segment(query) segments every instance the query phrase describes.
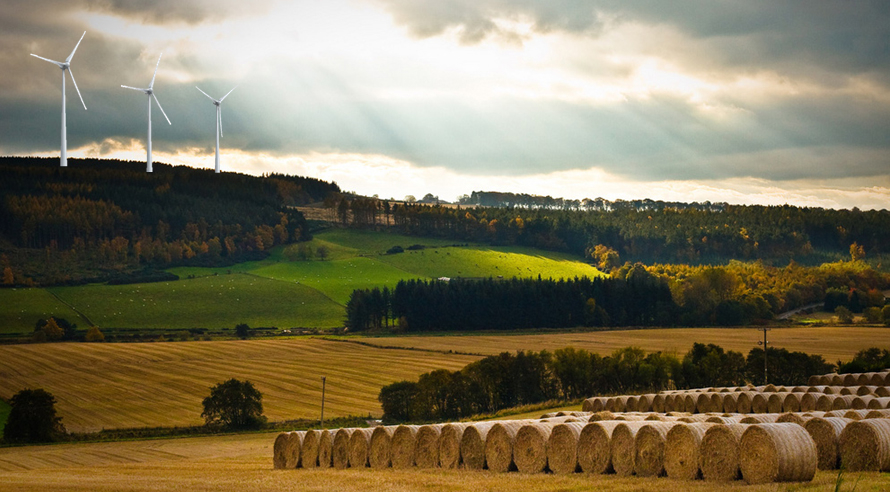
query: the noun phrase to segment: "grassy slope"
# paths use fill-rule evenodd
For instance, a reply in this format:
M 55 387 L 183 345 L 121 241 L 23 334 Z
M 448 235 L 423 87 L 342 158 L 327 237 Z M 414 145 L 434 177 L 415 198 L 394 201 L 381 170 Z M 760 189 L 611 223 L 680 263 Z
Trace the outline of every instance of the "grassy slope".
M 485 471 L 451 470 L 332 470 L 273 470 L 271 457 L 275 434 L 246 434 L 242 435 L 150 441 L 74 444 L 0 449 L 0 481 L 5 491 L 89 490 L 98 492 L 147 491 L 151 492 L 194 490 L 273 492 L 306 491 L 370 491 L 389 490 L 435 492 L 478 492 L 512 490 L 539 492 L 605 490 L 619 492 L 659 492 L 670 490 L 763 492 L 777 490 L 777 484 L 747 485 L 743 482 L 721 483 L 698 481 L 684 482 L 663 478 L 618 477 L 611 475 L 496 474 Z M 841 490 L 851 490 L 854 481 L 858 492 L 885 490 L 887 475 L 878 473 L 847 473 Z M 818 472 L 812 482 L 790 485 L 790 489 L 803 492 L 834 490 L 837 471 Z
M 252 381 L 263 394 L 265 415 L 274 421 L 298 418 L 317 418 L 320 412 L 321 389 L 320 376 L 327 376 L 325 413 L 327 417 L 353 415 L 382 414 L 377 397 L 381 387 L 396 381 L 415 379 L 422 373 L 442 368 L 456 371 L 479 357 L 406 350 L 381 349 L 349 343 L 302 338 L 301 339 L 113 344 L 62 343 L 0 346 L 0 397 L 7 398 L 26 386 L 44 388 L 56 397 L 58 410 L 64 424 L 73 432 L 113 428 L 201 424 L 201 402 L 213 385 L 233 377 Z
M 728 350 L 733 350 L 746 354 L 762 339 L 762 333 L 756 328 L 678 328 L 672 329 L 618 330 L 611 331 L 540 334 L 521 334 L 414 336 L 370 338 L 362 338 L 363 342 L 382 346 L 409 347 L 446 351 L 450 350 L 489 354 L 493 355 L 504 351 L 556 349 L 571 346 L 607 355 L 617 349 L 633 345 L 649 351 L 665 351 L 684 355 L 695 342 L 716 344 Z M 771 346 L 789 350 L 823 355 L 827 362 L 834 363 L 840 359 L 849 360 L 860 350 L 872 347 L 890 348 L 890 329 L 869 327 L 844 326 L 840 327 L 809 327 L 775 328 L 768 333 Z
M 372 231 L 332 229 L 320 233 L 306 245 L 315 253 L 322 245 L 330 252 L 325 260 L 292 261 L 301 245 L 273 249 L 269 259 L 219 268 L 180 267 L 169 270 L 181 277 L 182 281 L 118 286 L 96 285 L 48 289 L 84 313 L 98 326 L 106 328 L 152 328 L 156 329 L 229 328 L 242 321 L 254 326 L 301 327 L 341 327 L 345 313 L 344 307 L 353 289 L 387 285 L 393 287 L 399 280 L 413 278 L 515 276 L 569 277 L 600 275 L 598 271 L 570 256 L 524 248 L 491 248 L 475 245 L 452 247 L 453 241 L 411 237 Z M 0 306 L 16 306 L 0 310 L 0 333 L 30 333 L 37 319 L 54 314 L 73 320 L 80 320 L 78 315 L 43 289 L 0 290 Z M 406 247 L 421 243 L 428 249 L 385 256 L 385 251 L 396 245 Z

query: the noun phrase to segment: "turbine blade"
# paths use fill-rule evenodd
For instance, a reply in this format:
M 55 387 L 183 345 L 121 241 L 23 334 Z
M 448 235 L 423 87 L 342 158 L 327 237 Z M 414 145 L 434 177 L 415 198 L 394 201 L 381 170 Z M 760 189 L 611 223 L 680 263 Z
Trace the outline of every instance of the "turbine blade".
M 87 110 L 87 109 L 80 93 L 74 77 L 70 67 L 69 66 L 68 71 L 68 72 L 72 79 L 73 85 L 74 83 L 75 88 L 85 110 Z
M 74 48 L 71 53 L 66 59 L 66 63 L 70 62 L 75 53 L 86 33 L 86 31 L 84 31 L 84 32 L 80 39 Z
M 38 58 L 42 60 L 50 62 L 56 64 L 61 67 L 65 64 L 64 63 L 53 60 L 39 56 L 35 54 L 31 54 L 31 56 Z
M 197 88 L 200 92 L 213 101 L 216 102 L 214 99 L 205 92 L 198 87 L 196 85 L 196 90 Z
M 161 62 L 162 52 L 158 60 L 155 71 L 150 84 L 149 85 L 149 89 L 153 88 L 153 86 L 159 66 L 160 60 Z
M 220 131 L 220 135 L 222 138 L 223 134 L 223 130 L 221 118 L 221 106 L 217 106 L 217 117 L 219 125 Z
M 220 103 L 230 94 L 234 91 L 237 86 L 232 89 L 224 96 L 219 100 Z
M 148 89 L 139 88 L 123 85 L 120 86 L 123 88 L 125 88 L 144 92 Z
M 168 122 L 168 124 L 172 125 L 172 124 L 163 109 L 154 93 L 150 94 L 154 99 L 162 113 L 164 115 Z

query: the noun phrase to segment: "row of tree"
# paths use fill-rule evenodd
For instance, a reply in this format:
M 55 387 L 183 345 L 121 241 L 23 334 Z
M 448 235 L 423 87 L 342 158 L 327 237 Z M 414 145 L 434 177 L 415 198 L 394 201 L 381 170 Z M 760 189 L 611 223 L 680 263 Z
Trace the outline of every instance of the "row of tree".
M 383 387 L 378 396 L 384 411 L 384 420 L 391 422 L 413 422 L 453 420 L 481 413 L 491 413 L 506 408 L 552 400 L 574 400 L 596 395 L 653 392 L 669 389 L 743 385 L 750 382 L 763 383 L 764 351 L 758 348 L 752 349 L 747 356 L 735 351 L 726 351 L 719 346 L 696 343 L 682 358 L 670 353 L 658 352 L 647 353 L 641 349 L 632 347 L 620 349 L 605 357 L 581 349 L 565 348 L 554 351 L 504 353 L 484 358 L 457 371 L 438 370 L 423 374 L 415 381 L 402 381 Z M 788 351 L 781 348 L 769 348 L 766 354 L 771 383 L 787 385 L 806 385 L 809 375 L 828 373 L 835 367 L 820 356 Z

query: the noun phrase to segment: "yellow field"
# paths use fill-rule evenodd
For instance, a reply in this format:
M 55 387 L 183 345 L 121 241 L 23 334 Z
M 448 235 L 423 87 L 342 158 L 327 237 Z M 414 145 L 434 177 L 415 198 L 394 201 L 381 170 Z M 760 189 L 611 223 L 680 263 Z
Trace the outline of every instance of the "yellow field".
M 450 350 L 490 355 L 505 351 L 528 350 L 532 351 L 551 350 L 571 346 L 606 355 L 617 349 L 633 345 L 648 351 L 666 351 L 684 355 L 695 342 L 717 344 L 725 349 L 741 352 L 745 355 L 763 339 L 763 332 L 755 328 L 678 328 L 672 329 L 617 330 L 613 331 L 562 333 L 534 335 L 436 336 L 423 336 L 372 338 L 361 338 L 363 342 L 382 346 L 409 347 L 446 351 Z M 775 328 L 768 332 L 768 339 L 772 347 L 823 355 L 828 362 L 835 363 L 840 359 L 849 360 L 860 350 L 871 347 L 890 348 L 890 328 L 844 326 L 846 327 L 809 327 Z
M 202 399 L 209 395 L 209 387 L 230 378 L 248 379 L 262 392 L 265 415 L 273 421 L 301 418 L 319 418 L 321 396 L 321 376 L 327 376 L 325 417 L 382 413 L 377 397 L 381 386 L 405 379 L 416 379 L 420 374 L 439 368 L 458 369 L 478 358 L 416 351 L 384 349 L 318 339 L 293 339 L 289 340 L 269 340 L 104 344 L 67 343 L 0 346 L 0 397 L 7 398 L 25 387 L 46 389 L 56 397 L 58 411 L 70 431 L 92 431 L 104 428 L 148 427 L 201 424 Z
M 114 443 L 79 444 L 0 449 L 0 487 L 4 492 L 83 491 L 152 491 L 218 491 L 222 492 L 335 491 L 465 491 L 470 492 L 511 490 L 537 492 L 608 490 L 621 492 L 636 491 L 660 492 L 678 490 L 709 491 L 746 491 L 754 492 L 784 490 L 819 492 L 833 490 L 837 472 L 819 472 L 813 482 L 802 484 L 748 486 L 741 482 L 720 485 L 702 482 L 684 482 L 663 478 L 619 478 L 614 476 L 497 474 L 486 471 L 428 470 L 273 470 L 271 456 L 275 434 L 252 434 L 246 435 Z M 850 490 L 855 481 L 857 492 L 886 490 L 889 475 L 873 473 L 848 473 L 841 490 Z

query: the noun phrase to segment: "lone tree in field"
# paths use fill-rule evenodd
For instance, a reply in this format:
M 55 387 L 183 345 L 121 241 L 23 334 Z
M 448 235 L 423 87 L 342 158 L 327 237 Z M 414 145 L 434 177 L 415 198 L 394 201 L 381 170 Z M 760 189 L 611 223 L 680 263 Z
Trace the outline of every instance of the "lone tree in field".
M 8 442 L 50 442 L 67 432 L 61 422 L 61 418 L 56 415 L 55 404 L 55 398 L 48 392 L 42 389 L 24 389 L 15 394 L 9 401 L 11 408 L 3 433 L 4 440 Z
M 242 339 L 247 339 L 250 335 L 250 326 L 245 323 L 241 323 L 235 326 L 235 330 L 236 336 Z
M 222 425 L 223 427 L 241 429 L 260 427 L 267 419 L 263 416 L 262 395 L 249 381 L 240 381 L 234 378 L 218 384 L 211 388 L 210 396 L 204 399 L 202 416 L 205 420 L 206 425 Z

